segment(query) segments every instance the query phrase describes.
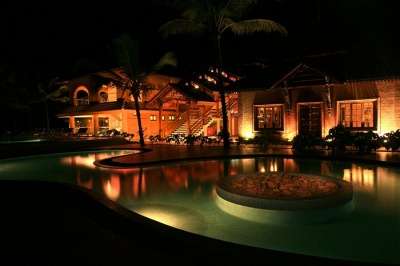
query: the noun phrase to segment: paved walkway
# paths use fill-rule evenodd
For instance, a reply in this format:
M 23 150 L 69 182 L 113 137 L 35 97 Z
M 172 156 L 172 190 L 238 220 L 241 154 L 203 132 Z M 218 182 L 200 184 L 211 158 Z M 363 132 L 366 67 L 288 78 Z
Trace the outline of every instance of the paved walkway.
M 252 157 L 253 156 L 270 156 L 301 157 L 336 160 L 350 160 L 359 162 L 376 163 L 394 166 L 400 166 L 400 152 L 391 152 L 381 151 L 374 153 L 361 155 L 356 153 L 348 153 L 338 156 L 332 156 L 330 152 L 326 150 L 314 151 L 300 154 L 296 154 L 289 147 L 271 148 L 264 149 L 254 146 L 233 146 L 228 150 L 224 150 L 222 146 L 197 146 L 150 144 L 145 147 L 145 151 L 141 153 L 121 156 L 107 159 L 97 162 L 98 166 L 109 167 L 126 168 L 149 164 L 163 163 L 186 160 L 196 160 L 203 159 Z M 141 148 L 137 145 L 124 145 L 113 147 L 126 148 Z

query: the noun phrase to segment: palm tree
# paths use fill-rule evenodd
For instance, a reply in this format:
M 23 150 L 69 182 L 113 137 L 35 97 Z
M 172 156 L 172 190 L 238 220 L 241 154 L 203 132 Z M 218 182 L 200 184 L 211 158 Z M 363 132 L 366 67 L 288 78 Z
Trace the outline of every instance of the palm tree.
M 50 126 L 49 105 L 49 101 L 62 103 L 66 103 L 70 101 L 70 97 L 66 96 L 68 93 L 68 87 L 64 85 L 56 86 L 59 78 L 57 77 L 45 82 L 39 82 L 37 85 L 37 92 L 38 94 L 36 98 L 32 99 L 31 103 L 43 103 L 45 108 L 46 128 L 47 132 L 51 131 L 50 130 Z
M 149 68 L 141 64 L 139 56 L 139 42 L 125 33 L 113 41 L 114 51 L 118 64 L 123 67 L 126 72 L 127 76 L 116 73 L 112 73 L 116 76 L 119 77 L 118 84 L 122 86 L 124 90 L 128 90 L 133 97 L 137 119 L 140 146 L 145 146 L 144 139 L 143 129 L 142 127 L 140 109 L 140 95 L 150 86 L 146 82 L 146 77 L 149 73 L 157 71 L 167 65 L 176 66 L 176 61 L 175 56 L 171 53 L 167 53 L 153 66 Z
M 223 33 L 230 31 L 236 35 L 241 36 L 247 34 L 252 34 L 258 32 L 270 33 L 277 32 L 287 36 L 287 30 L 280 24 L 272 20 L 266 19 L 252 19 L 240 20 L 248 9 L 253 5 L 257 3 L 257 0 L 227 0 L 223 1 L 211 0 L 206 1 L 190 0 L 192 1 L 185 0 L 188 4 L 181 17 L 167 22 L 160 27 L 160 31 L 164 37 L 180 34 L 205 34 L 211 37 L 216 45 L 216 57 L 217 68 L 223 68 L 223 63 L 222 48 L 221 44 Z M 227 109 L 225 99 L 225 93 L 222 79 L 218 82 L 222 111 L 223 127 L 222 132 L 225 148 L 229 148 L 229 139 Z

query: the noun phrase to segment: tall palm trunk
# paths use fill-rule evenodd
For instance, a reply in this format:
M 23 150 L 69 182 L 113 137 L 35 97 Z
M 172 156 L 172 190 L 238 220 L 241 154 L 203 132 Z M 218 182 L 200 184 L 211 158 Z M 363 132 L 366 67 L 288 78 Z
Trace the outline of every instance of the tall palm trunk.
M 47 134 L 50 130 L 50 120 L 49 116 L 48 103 L 46 98 L 44 101 L 45 109 L 46 125 Z
M 140 106 L 138 94 L 136 91 L 135 93 L 133 93 L 134 100 L 135 104 L 135 108 L 137 120 L 138 125 L 139 137 L 139 142 L 141 147 L 145 146 L 144 140 L 144 136 L 142 126 L 141 119 Z M 139 89 L 136 90 L 139 91 Z
M 221 109 L 223 123 L 222 134 L 224 146 L 224 148 L 229 149 L 230 145 L 229 139 L 228 122 L 227 107 L 225 99 L 225 92 L 224 87 L 223 80 L 224 79 L 220 78 L 218 84 L 219 82 L 219 88 L 220 98 L 222 110 Z M 222 60 L 221 38 L 221 36 L 219 33 L 217 36 L 217 47 L 218 67 L 220 71 L 221 71 L 223 63 Z

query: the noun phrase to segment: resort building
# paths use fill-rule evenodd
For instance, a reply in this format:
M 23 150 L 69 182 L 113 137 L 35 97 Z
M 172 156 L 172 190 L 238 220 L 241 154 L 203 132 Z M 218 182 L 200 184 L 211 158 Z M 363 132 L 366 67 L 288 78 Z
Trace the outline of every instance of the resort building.
M 263 89 L 251 89 L 241 90 L 239 95 L 239 134 L 245 138 L 251 138 L 260 131 L 267 130 L 277 132 L 284 138 L 291 140 L 296 134 L 311 134 L 322 137 L 327 135 L 330 129 L 341 124 L 353 131 L 363 131 L 372 130 L 380 135 L 400 128 L 400 79 L 396 78 L 384 79 L 354 80 L 338 81 L 333 76 L 322 72 L 305 64 L 300 64 L 291 69 L 283 71 L 266 71 L 266 75 L 277 78 L 271 78 L 270 83 Z
M 363 131 L 372 130 L 381 134 L 400 128 L 400 79 L 340 80 L 306 64 L 300 64 L 291 69 L 287 68 L 268 70 L 263 74 L 269 79 L 261 89 L 259 86 L 251 87 L 240 81 L 226 93 L 229 131 L 232 137 L 240 136 L 246 139 L 251 138 L 260 132 L 265 130 L 279 134 L 284 138 L 290 140 L 297 134 L 310 134 L 321 137 L 326 136 L 331 128 L 341 124 L 353 131 Z M 174 134 L 191 134 L 207 136 L 216 136 L 222 127 L 222 120 L 219 93 L 199 84 L 191 82 L 183 82 L 177 78 L 158 74 L 150 74 L 146 79 L 149 88 L 140 95 L 141 117 L 145 138 L 157 135 L 164 137 Z M 59 115 L 75 133 L 84 132 L 90 135 L 102 135 L 106 130 L 114 129 L 138 136 L 137 121 L 133 98 L 128 91 L 115 84 L 113 75 L 125 75 L 121 69 L 99 72 L 74 79 L 68 82 L 70 90 L 71 106 Z
M 147 89 L 142 92 L 139 98 L 141 118 L 145 138 L 147 139 L 151 136 L 159 135 L 163 138 L 173 134 L 189 134 L 209 136 L 216 136 L 222 127 L 219 93 L 199 85 L 182 82 L 177 78 L 159 74 L 150 74 L 146 78 Z M 70 92 L 71 106 L 57 116 L 64 119 L 68 127 L 75 133 L 90 135 L 102 135 L 109 130 L 114 129 L 125 133 L 132 134 L 138 139 L 138 128 L 134 100 L 129 91 L 118 85 L 115 81 L 126 77 L 123 69 L 114 69 L 109 71 L 99 72 L 76 78 L 67 82 Z M 238 93 L 231 93 L 226 95 L 226 101 L 228 106 L 229 128 L 232 136 L 238 135 Z

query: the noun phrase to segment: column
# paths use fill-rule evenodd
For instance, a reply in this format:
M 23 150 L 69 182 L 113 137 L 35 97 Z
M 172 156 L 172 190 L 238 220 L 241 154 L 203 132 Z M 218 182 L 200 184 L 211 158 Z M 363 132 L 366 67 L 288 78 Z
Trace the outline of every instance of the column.
M 162 102 L 159 106 L 159 113 L 158 118 L 159 124 L 158 122 L 159 126 L 159 134 L 161 138 L 162 135 L 162 118 L 161 120 L 162 116 L 162 105 L 163 107 Z
M 189 102 L 189 107 L 187 111 L 187 134 L 189 135 L 191 134 L 191 130 L 190 126 L 191 127 L 190 123 L 191 111 L 191 107 Z
M 70 132 L 75 133 L 75 120 L 73 116 L 70 116 L 69 119 L 69 128 L 72 128 L 72 131 Z
M 98 115 L 96 114 L 94 114 L 92 120 L 93 135 L 96 135 L 98 130 Z

